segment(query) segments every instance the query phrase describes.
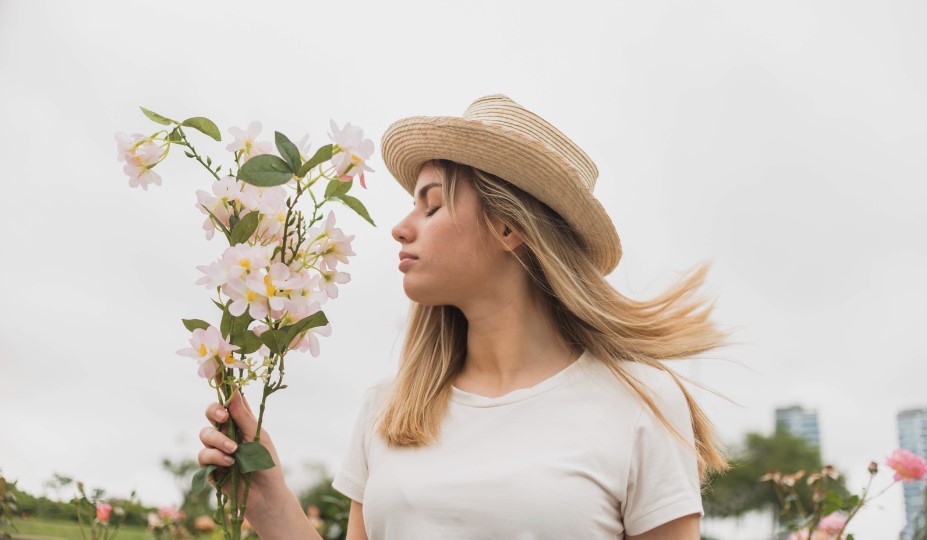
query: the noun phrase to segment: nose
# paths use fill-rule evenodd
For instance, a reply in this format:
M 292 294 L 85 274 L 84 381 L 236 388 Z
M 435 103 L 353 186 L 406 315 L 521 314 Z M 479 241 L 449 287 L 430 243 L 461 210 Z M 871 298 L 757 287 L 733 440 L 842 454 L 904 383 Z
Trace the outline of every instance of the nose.
M 398 222 L 391 230 L 392 237 L 399 243 L 404 244 L 411 242 L 414 238 L 414 233 L 408 219 L 411 217 L 411 213 Z

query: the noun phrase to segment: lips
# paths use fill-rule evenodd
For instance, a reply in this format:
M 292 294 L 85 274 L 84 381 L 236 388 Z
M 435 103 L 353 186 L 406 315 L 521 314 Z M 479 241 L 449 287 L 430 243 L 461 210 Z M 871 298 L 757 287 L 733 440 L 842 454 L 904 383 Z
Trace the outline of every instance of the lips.
M 418 259 L 418 257 L 409 253 L 404 251 L 399 253 L 400 262 L 401 261 L 408 258 L 409 259 Z

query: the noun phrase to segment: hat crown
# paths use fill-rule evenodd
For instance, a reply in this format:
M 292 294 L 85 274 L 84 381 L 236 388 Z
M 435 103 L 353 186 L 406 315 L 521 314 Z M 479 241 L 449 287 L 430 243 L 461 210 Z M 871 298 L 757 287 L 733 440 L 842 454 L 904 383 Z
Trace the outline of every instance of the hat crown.
M 598 169 L 590 157 L 575 143 L 549 122 L 525 108 L 504 94 L 491 94 L 477 99 L 467 108 L 462 117 L 468 120 L 482 122 L 514 131 L 523 136 L 540 142 L 564 159 L 570 167 L 575 170 L 579 178 L 592 193 L 598 174 Z

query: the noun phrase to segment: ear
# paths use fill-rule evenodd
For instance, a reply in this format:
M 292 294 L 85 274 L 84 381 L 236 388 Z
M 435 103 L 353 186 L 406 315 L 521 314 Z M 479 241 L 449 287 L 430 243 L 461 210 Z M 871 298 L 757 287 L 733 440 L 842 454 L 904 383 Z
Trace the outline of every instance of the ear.
M 524 242 L 519 234 L 506 225 L 502 223 L 502 236 L 504 241 L 503 244 L 507 251 L 512 251 Z

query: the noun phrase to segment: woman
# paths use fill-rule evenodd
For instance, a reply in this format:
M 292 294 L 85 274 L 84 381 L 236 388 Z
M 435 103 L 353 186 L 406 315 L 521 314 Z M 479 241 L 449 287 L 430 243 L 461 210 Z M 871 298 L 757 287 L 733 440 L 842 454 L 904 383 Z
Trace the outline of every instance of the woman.
M 346 457 L 332 486 L 352 499 L 347 539 L 696 539 L 702 510 L 700 483 L 709 473 L 729 467 L 718 449 L 710 422 L 678 379 L 660 360 L 690 356 L 720 346 L 726 336 L 708 321 L 711 306 L 691 298 L 704 281 L 705 266 L 655 300 L 638 302 L 621 296 L 604 278 L 618 263 L 622 251 L 614 225 L 592 193 L 598 172 L 590 158 L 553 125 L 501 94 L 478 98 L 461 117 L 413 117 L 394 122 L 383 136 L 382 149 L 386 166 L 414 198 L 414 209 L 392 229 L 399 244 L 404 291 L 413 302 L 398 374 L 368 388 Z M 262 538 L 316 538 L 277 467 L 255 474 L 247 517 Z M 200 464 L 228 465 L 229 440 L 213 428 L 201 432 Z M 246 403 L 236 398 L 228 408 L 238 423 L 253 432 L 254 418 Z M 206 412 L 210 420 L 226 421 L 228 413 L 213 403 Z M 280 463 L 269 436 L 261 439 Z

